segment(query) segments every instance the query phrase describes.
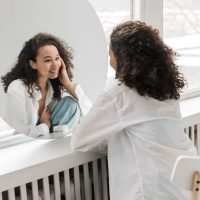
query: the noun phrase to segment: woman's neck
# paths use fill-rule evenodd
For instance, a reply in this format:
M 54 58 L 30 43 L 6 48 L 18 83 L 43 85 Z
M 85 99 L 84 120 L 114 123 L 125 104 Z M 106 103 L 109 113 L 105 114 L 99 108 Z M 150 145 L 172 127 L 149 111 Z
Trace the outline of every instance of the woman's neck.
M 39 82 L 40 90 L 43 91 L 47 91 L 48 87 L 48 79 L 39 79 L 38 84 Z

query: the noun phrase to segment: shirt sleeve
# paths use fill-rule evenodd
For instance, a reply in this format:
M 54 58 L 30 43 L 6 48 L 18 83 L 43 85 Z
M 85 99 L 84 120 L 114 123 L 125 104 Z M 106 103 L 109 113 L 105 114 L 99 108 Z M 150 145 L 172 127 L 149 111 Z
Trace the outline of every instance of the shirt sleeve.
M 119 111 L 116 101 L 112 97 L 105 93 L 98 97 L 96 101 L 91 109 L 72 133 L 71 144 L 72 149 L 83 151 L 98 151 L 102 152 L 109 139 L 112 135 L 117 133 L 123 130 L 122 122 Z
M 92 106 L 92 104 L 90 100 L 85 94 L 83 90 L 79 84 L 77 84 L 75 90 L 76 96 L 77 94 L 79 104 L 81 109 L 82 115 L 86 115 L 91 108 Z
M 11 83 L 12 84 L 8 87 L 7 96 L 7 119 L 9 124 L 15 129 L 17 133 L 20 133 L 25 134 L 32 137 L 44 136 L 48 136 L 49 134 L 49 130 L 48 126 L 44 123 L 38 125 L 32 124 L 28 121 L 28 115 L 31 115 L 31 113 L 26 113 L 28 112 L 26 108 L 26 99 L 25 92 L 27 92 L 21 83 L 16 81 L 17 82 Z

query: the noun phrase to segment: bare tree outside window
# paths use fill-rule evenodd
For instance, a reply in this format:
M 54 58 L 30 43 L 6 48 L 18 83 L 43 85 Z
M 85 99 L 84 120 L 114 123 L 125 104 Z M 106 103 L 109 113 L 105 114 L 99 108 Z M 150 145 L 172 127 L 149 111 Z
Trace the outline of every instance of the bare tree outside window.
M 163 36 L 166 43 L 171 47 L 177 51 L 179 55 L 180 55 L 176 61 L 186 78 L 188 83 L 188 87 L 186 88 L 186 92 L 198 89 L 200 90 L 200 0 L 163 0 Z M 109 45 L 109 37 L 110 33 L 115 25 L 121 22 L 129 19 L 133 15 L 131 7 L 133 4 L 134 0 L 120 0 L 116 1 L 110 0 L 89 0 L 92 5 L 96 11 L 103 26 L 107 42 Z M 109 68 L 108 72 L 108 76 L 113 75 L 113 71 Z
M 200 1 L 198 0 L 164 0 L 163 2 L 164 8 L 163 35 L 167 44 L 176 50 L 180 54 L 179 58 L 177 62 L 180 66 L 183 73 L 186 77 L 188 82 L 188 86 L 187 90 L 193 90 L 199 88 L 200 90 Z
M 130 19 L 130 5 L 132 0 L 116 0 L 118 1 L 110 0 L 89 0 L 89 1 L 92 5 L 96 11 L 99 18 L 103 26 L 107 43 L 109 46 L 109 37 L 112 30 L 114 26 L 121 22 L 125 21 Z M 108 67 L 108 71 L 107 76 L 110 77 L 114 76 L 114 70 L 110 67 Z
M 114 26 L 122 21 L 130 19 L 130 0 L 116 0 L 118 1 L 110 0 L 89 0 L 89 1 L 92 5 L 96 11 L 99 18 L 103 26 L 107 42 L 109 43 L 109 36 Z

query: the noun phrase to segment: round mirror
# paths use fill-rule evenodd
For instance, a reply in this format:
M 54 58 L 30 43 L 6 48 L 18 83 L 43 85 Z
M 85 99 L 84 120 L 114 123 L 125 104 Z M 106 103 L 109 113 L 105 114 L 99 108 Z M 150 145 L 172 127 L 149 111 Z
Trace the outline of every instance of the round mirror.
M 87 0 L 58 0 L 60 1 L 52 0 L 37 0 L 31 1 L 23 0 L 17 1 L 7 0 L 5 1 L 0 1 L 0 26 L 1 24 L 0 51 L 1 58 L 0 67 L 0 76 L 4 75 L 15 63 L 18 55 L 25 41 L 29 40 L 34 35 L 40 32 L 46 32 L 54 35 L 64 40 L 72 47 L 74 56 L 74 81 L 79 83 L 89 98 L 93 101 L 97 95 L 104 86 L 106 80 L 107 66 L 107 50 L 105 38 L 103 30 L 98 18 L 94 10 Z M 2 84 L 0 87 L 0 116 L 5 116 L 5 95 L 3 91 Z

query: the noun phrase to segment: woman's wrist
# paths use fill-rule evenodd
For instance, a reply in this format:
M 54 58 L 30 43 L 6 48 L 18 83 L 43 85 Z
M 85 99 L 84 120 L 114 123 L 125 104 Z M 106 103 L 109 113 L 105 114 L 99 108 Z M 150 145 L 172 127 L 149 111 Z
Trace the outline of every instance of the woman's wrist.
M 64 88 L 75 98 L 78 99 L 78 98 L 75 92 L 76 84 L 75 84 L 71 82 L 69 83 L 64 84 Z

